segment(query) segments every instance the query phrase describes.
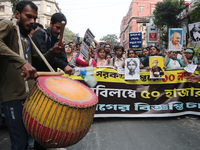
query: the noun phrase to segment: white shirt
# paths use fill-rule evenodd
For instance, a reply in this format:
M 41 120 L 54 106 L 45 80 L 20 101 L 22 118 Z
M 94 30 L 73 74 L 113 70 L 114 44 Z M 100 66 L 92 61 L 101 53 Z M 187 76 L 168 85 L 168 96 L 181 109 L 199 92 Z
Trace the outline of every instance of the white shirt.
M 181 67 L 180 63 L 176 60 L 170 59 L 170 63 L 169 61 L 170 65 L 170 67 L 173 68 L 177 68 Z

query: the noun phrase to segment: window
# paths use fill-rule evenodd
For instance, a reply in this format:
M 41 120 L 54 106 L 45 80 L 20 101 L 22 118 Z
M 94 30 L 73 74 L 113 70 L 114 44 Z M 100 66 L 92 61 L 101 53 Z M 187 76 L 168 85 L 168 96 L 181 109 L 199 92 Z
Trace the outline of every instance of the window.
M 10 12 L 12 12 L 12 7 L 10 7 Z
M 51 7 L 49 6 L 47 6 L 47 12 L 50 13 L 51 11 Z
M 37 5 L 38 9 L 39 12 L 40 10 L 40 5 Z
M 0 6 L 0 12 L 4 12 L 4 6 Z
M 129 32 L 132 32 L 132 26 L 129 26 Z
M 143 13 L 143 8 L 145 7 L 140 6 L 139 9 L 139 13 Z

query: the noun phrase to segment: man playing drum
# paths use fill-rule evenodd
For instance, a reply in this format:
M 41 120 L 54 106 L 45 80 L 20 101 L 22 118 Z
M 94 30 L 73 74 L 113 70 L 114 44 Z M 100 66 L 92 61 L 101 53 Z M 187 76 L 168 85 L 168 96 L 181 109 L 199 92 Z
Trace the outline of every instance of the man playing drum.
M 12 21 L 4 20 L 0 21 L 0 72 L 1 70 L 0 77 L 0 100 L 3 104 L 3 111 L 4 109 L 6 123 L 9 131 L 12 146 L 11 150 L 26 150 L 28 145 L 27 146 L 28 135 L 23 123 L 22 116 L 23 103 L 27 97 L 28 87 L 21 75 L 22 70 L 26 73 L 25 80 L 32 79 L 37 77 L 36 69 L 30 65 L 33 58 L 42 63 L 41 59 L 35 50 L 28 36 L 31 30 L 31 29 L 37 18 L 37 12 L 38 8 L 33 2 L 29 1 L 19 1 L 16 7 L 15 17 Z M 54 47 L 43 55 L 48 59 L 54 58 L 56 54 L 63 50 L 63 46 L 58 46 L 58 44 L 52 46 Z
M 67 21 L 67 20 L 64 14 L 60 13 L 56 13 L 52 15 L 50 25 L 51 26 L 44 30 L 38 30 L 33 34 L 32 39 L 38 48 L 43 54 L 52 49 L 54 45 L 59 41 L 58 36 L 60 35 L 61 31 L 61 26 L 62 26 L 61 22 L 64 21 L 66 25 Z M 51 61 L 49 62 L 55 71 L 59 68 L 65 71 L 65 73 L 69 74 L 70 71 L 74 71 L 73 70 L 68 64 L 67 57 L 65 51 L 61 51 L 63 52 L 58 53 L 55 58 Z M 33 65 L 37 70 L 42 71 L 47 71 L 49 70 L 45 64 L 38 63 L 37 61 L 33 60 Z

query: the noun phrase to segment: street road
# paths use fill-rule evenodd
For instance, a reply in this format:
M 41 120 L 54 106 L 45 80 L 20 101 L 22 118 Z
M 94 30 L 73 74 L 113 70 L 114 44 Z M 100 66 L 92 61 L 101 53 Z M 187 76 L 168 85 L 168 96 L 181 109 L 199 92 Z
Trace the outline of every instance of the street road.
M 77 144 L 67 148 L 67 150 L 200 150 L 200 119 L 194 120 L 183 117 L 181 119 L 173 118 L 96 118 L 93 123 L 87 135 Z M 0 130 L 0 150 L 9 150 L 10 143 L 7 129 L 2 129 L 4 130 Z

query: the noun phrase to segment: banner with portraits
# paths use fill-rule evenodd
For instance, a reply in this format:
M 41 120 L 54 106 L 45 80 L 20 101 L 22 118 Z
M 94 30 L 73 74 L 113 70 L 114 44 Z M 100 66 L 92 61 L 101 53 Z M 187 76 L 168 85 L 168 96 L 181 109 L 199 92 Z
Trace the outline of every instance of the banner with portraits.
M 103 68 L 95 68 L 94 78 L 95 77 L 99 80 L 95 87 L 91 89 L 95 92 L 99 99 L 96 109 L 95 117 L 164 117 L 177 116 L 189 114 L 200 115 L 200 83 L 194 83 L 189 82 L 184 78 L 192 75 L 184 70 L 177 70 L 165 71 L 164 79 L 150 79 L 150 75 L 148 71 L 144 72 L 140 72 L 140 80 L 124 80 L 124 75 L 118 73 L 115 69 Z M 66 76 L 84 83 L 83 79 L 79 76 L 73 76 L 64 75 Z M 195 71 L 195 74 L 198 74 L 198 71 Z
M 140 60 L 137 58 L 126 58 L 125 63 L 126 64 L 125 67 L 125 80 L 139 80 L 140 78 L 140 66 L 139 68 L 140 64 Z
M 183 29 L 181 28 L 170 28 L 169 31 L 169 40 L 168 47 L 169 51 L 181 51 L 181 50 L 183 46 Z
M 160 79 L 164 78 L 164 71 L 163 66 L 164 68 L 163 57 L 161 56 L 150 56 L 149 59 L 149 65 L 151 69 L 150 70 L 150 78 L 153 79 L 155 78 Z
M 189 30 L 189 34 L 192 39 L 192 43 L 196 43 L 200 42 L 200 22 L 196 22 L 198 23 L 189 24 L 188 26 Z

